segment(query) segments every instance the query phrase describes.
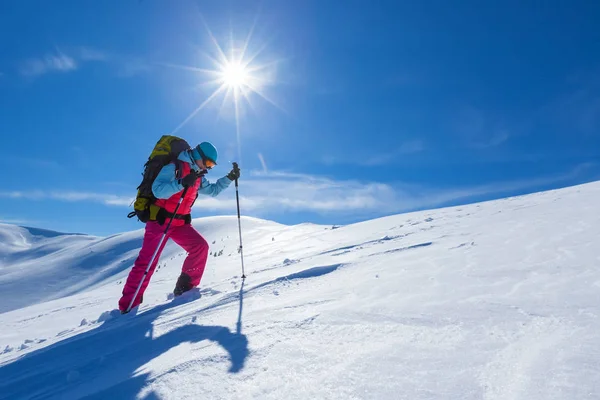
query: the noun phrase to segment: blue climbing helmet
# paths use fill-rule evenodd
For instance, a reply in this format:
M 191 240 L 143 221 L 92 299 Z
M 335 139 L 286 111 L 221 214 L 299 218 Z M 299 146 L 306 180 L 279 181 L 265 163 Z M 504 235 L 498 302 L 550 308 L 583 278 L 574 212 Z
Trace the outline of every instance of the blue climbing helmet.
M 202 160 L 206 164 L 206 160 L 212 161 L 216 166 L 217 162 L 218 153 L 215 146 L 209 142 L 203 142 L 198 145 L 192 150 L 192 156 L 194 160 Z

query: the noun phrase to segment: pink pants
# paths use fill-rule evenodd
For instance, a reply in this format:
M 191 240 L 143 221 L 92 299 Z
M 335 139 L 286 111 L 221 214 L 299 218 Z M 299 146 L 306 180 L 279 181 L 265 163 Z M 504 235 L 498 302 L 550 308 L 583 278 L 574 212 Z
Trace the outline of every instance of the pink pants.
M 191 277 L 191 283 L 194 287 L 199 285 L 206 265 L 209 246 L 205 239 L 190 224 L 179 226 L 171 226 L 167 233 L 167 237 L 163 242 L 143 282 L 136 298 L 133 303 L 132 308 L 140 304 L 142 296 L 148 285 L 158 262 L 161 253 L 169 238 L 189 253 L 182 266 L 182 271 Z M 146 225 L 142 247 L 124 286 L 121 299 L 119 301 L 119 307 L 121 311 L 126 310 L 134 295 L 154 252 L 159 244 L 165 228 L 154 221 L 149 221 Z

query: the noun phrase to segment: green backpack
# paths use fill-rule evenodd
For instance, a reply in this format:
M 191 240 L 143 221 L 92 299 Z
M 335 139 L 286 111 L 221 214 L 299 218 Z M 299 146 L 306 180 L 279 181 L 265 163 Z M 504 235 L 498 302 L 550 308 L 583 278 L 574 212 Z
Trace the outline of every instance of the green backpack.
M 178 172 L 180 162 L 177 158 L 182 151 L 191 149 L 189 145 L 185 140 L 175 136 L 169 135 L 163 135 L 156 144 L 147 161 L 144 166 L 143 178 L 141 183 L 137 188 L 137 195 L 134 204 L 134 210 L 128 214 L 128 219 L 137 216 L 140 221 L 145 223 L 150 220 L 155 220 L 159 208 L 151 205 L 157 200 L 152 191 L 152 185 L 162 167 L 172 162 L 176 162 L 176 169 Z

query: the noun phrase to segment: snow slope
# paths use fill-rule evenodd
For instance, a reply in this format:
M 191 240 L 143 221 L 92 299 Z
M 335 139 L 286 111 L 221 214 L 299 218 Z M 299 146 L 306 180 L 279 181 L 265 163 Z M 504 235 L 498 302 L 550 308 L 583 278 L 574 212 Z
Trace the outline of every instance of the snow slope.
M 243 218 L 244 242 L 247 279 L 242 283 L 237 243 L 237 219 L 232 216 L 194 220 L 219 256 L 210 258 L 198 299 L 194 292 L 173 301 L 167 300 L 185 255 L 174 245 L 163 258 L 137 314 L 107 318 L 118 299 L 127 267 L 114 265 L 135 256 L 135 247 L 122 244 L 142 237 L 140 231 L 114 236 L 111 242 L 97 238 L 63 238 L 65 247 L 46 254 L 26 236 L 22 242 L 16 228 L 3 227 L 3 237 L 15 238 L 1 249 L 8 260 L 19 246 L 40 254 L 49 273 L 67 276 L 73 268 L 86 283 L 74 291 L 51 291 L 52 301 L 39 302 L 43 298 L 27 297 L 28 306 L 0 313 L 0 399 L 132 399 L 249 399 L 600 399 L 600 209 L 600 182 L 576 187 L 472 205 L 388 217 L 338 228 L 313 225 L 286 226 L 250 218 Z M 2 267 L 2 302 L 8 297 L 3 290 L 17 293 L 21 278 L 32 278 L 31 271 L 9 272 L 15 268 L 4 260 Z M 63 262 L 86 250 L 88 246 L 106 245 L 92 264 Z M 18 260 L 19 265 L 34 265 L 36 258 Z M 63 237 L 59 235 L 38 240 L 45 243 Z
M 141 245 L 143 230 L 101 238 L 84 235 L 67 234 L 32 228 L 19 227 L 0 223 L 0 312 L 10 311 L 36 302 L 49 300 L 80 292 L 120 273 L 126 273 L 137 254 Z

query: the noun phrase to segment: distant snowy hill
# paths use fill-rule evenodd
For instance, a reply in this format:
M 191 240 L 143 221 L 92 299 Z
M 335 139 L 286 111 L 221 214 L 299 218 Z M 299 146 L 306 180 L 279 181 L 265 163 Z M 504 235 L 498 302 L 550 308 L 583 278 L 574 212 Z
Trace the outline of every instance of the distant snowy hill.
M 200 290 L 174 300 L 168 300 L 185 255 L 176 245 L 169 244 L 137 315 L 112 316 L 125 278 L 141 244 L 142 230 L 99 239 L 0 224 L 0 399 L 250 399 L 600 399 L 600 182 L 575 187 L 471 205 L 392 216 L 337 228 L 307 224 L 287 226 L 252 218 L 242 218 L 247 279 L 242 283 L 238 247 L 237 217 L 202 218 L 192 222 L 211 244 L 211 255 Z
M 44 230 L 0 224 L 0 298 L 0 312 L 10 311 L 36 302 L 49 300 L 80 292 L 120 273 L 128 269 L 139 251 L 143 231 L 139 231 L 102 238 L 83 235 L 66 234 Z

